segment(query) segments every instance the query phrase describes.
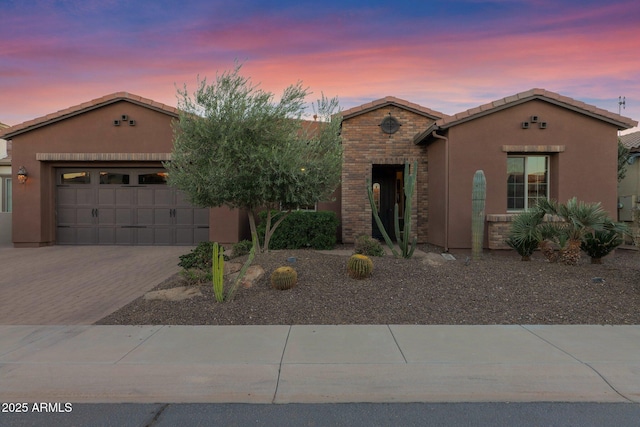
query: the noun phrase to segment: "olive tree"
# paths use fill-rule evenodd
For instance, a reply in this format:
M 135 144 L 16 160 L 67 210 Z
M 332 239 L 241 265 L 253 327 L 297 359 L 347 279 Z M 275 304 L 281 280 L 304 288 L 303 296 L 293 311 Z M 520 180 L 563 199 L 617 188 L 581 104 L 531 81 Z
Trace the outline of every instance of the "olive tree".
M 277 102 L 272 93 L 264 91 L 240 74 L 241 65 L 236 65 L 234 69 L 217 75 L 215 82 L 209 85 L 205 79 L 199 82 L 194 94 L 190 95 L 185 87 L 178 91 L 179 120 L 173 122 L 174 142 L 171 160 L 164 165 L 169 170 L 169 183 L 185 193 L 193 204 L 202 207 L 225 206 L 247 210 L 254 247 L 259 248 L 255 217 L 260 209 L 269 208 L 263 250 L 268 250 L 270 238 L 276 228 L 292 209 L 328 199 L 340 183 L 342 152 L 340 140 L 341 118 L 337 99 L 323 97 L 314 104 L 315 121 L 302 120 L 305 109 L 305 99 L 310 93 L 299 82 L 286 88 Z M 270 209 L 281 209 L 288 212 L 272 224 Z

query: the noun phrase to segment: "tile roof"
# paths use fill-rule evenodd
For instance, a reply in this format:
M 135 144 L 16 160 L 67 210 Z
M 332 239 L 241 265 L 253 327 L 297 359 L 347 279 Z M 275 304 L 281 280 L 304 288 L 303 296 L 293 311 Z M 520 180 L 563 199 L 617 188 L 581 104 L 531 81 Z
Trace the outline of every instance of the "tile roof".
M 601 120 L 617 122 L 629 128 L 636 126 L 638 123 L 633 120 L 583 102 L 543 89 L 533 89 L 486 104 L 480 106 L 438 121 L 440 127 L 449 127 L 453 125 L 481 115 L 485 115 L 496 111 L 535 99 L 540 99 L 560 105 L 573 110 L 595 116 L 600 116 Z
M 497 100 L 465 111 L 451 116 L 447 116 L 437 120 L 429 129 L 413 138 L 416 144 L 422 143 L 434 130 L 445 129 L 504 109 L 536 99 L 542 100 L 616 125 L 620 129 L 628 129 L 638 125 L 637 121 L 597 107 L 544 89 L 536 88 Z
M 143 97 L 126 92 L 117 92 L 77 105 L 37 118 L 30 120 L 8 128 L 0 130 L 0 138 L 10 138 L 14 136 L 79 114 L 110 104 L 124 100 L 177 117 L 179 113 L 178 109 Z
M 343 119 L 347 119 L 388 105 L 393 105 L 410 110 L 418 114 L 427 116 L 435 119 L 439 119 L 444 117 L 448 117 L 446 114 L 424 107 L 414 103 L 391 96 L 383 98 L 351 108 L 342 112 Z
M 640 152 L 640 131 L 636 132 L 620 136 L 621 143 L 632 152 Z

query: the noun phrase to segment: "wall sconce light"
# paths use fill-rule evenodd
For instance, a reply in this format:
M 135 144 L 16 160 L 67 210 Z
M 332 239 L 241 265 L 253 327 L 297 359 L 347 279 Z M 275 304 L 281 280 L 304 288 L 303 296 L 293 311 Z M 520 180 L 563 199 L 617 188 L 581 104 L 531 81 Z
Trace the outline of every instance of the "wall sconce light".
M 28 174 L 24 166 L 21 166 L 18 170 L 17 174 L 17 178 L 19 183 L 22 184 L 26 183 L 26 182 L 28 178 Z

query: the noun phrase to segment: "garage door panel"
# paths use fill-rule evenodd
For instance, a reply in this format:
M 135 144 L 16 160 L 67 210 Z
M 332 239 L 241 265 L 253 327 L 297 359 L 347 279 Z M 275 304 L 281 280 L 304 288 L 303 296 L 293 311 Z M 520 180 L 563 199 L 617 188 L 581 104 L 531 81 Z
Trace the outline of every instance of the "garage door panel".
M 137 188 L 136 195 L 136 203 L 141 206 L 150 206 L 154 205 L 154 193 L 153 189 L 147 188 Z
M 100 188 L 98 191 L 98 205 L 103 206 L 110 206 L 115 205 L 116 198 L 115 189 L 113 188 Z
M 115 189 L 115 202 L 117 206 L 131 206 L 135 204 L 134 199 L 134 188 L 127 188 L 123 187 Z
M 119 227 L 115 229 L 115 243 L 119 245 L 130 245 L 135 243 L 134 237 L 135 229 Z
M 163 186 L 159 188 L 155 187 L 153 189 L 154 199 L 153 203 L 157 206 L 175 206 L 175 189 L 169 188 Z
M 98 244 L 105 245 L 111 245 L 116 244 L 115 233 L 115 228 L 111 227 L 98 227 Z
M 154 220 L 153 225 L 168 226 L 172 224 L 173 219 L 171 216 L 171 210 L 168 208 L 155 208 L 153 216 Z
M 95 209 L 86 208 L 82 207 L 83 208 L 77 208 L 76 211 L 75 225 L 85 226 L 89 226 L 93 224 L 94 220 L 94 215 Z
M 86 244 L 191 245 L 208 240 L 209 210 L 205 208 L 196 208 L 190 205 L 185 195 L 166 184 L 166 172 L 160 172 L 156 169 L 92 168 L 64 168 L 58 170 L 58 177 L 81 175 L 85 178 L 81 181 L 59 180 L 56 195 L 56 215 L 57 235 L 56 239 L 59 244 Z M 140 180 L 140 176 L 146 177 L 162 175 L 162 179 Z
M 197 228 L 182 228 L 178 227 L 176 230 L 176 244 L 181 245 L 190 245 L 199 243 L 209 241 L 209 227 Z
M 167 227 L 158 227 L 153 229 L 154 241 L 153 245 L 170 245 L 173 241 L 173 237 L 175 230 L 171 228 Z
M 142 208 L 138 207 L 140 208 L 135 209 L 135 224 L 140 225 L 153 225 L 154 209 L 150 208 Z
M 176 208 L 176 223 L 178 226 L 185 225 L 193 225 L 194 223 L 193 213 L 193 209 L 185 208 Z
M 77 190 L 73 188 L 66 188 L 62 187 L 58 189 L 58 205 L 74 205 L 78 204 L 76 197 Z
M 94 192 L 91 188 L 80 188 L 75 190 L 75 204 L 80 205 L 93 205 L 95 201 L 95 197 Z
M 76 243 L 76 229 L 69 227 L 58 227 L 56 231 L 57 233 L 57 240 L 58 244 L 72 244 Z
M 193 211 L 193 218 L 194 216 L 193 224 L 196 226 L 206 226 L 208 229 L 209 223 L 209 209 L 203 208 L 195 208 Z
M 96 237 L 96 232 L 95 227 L 76 227 L 76 243 L 81 245 L 86 244 L 95 244 L 97 240 Z

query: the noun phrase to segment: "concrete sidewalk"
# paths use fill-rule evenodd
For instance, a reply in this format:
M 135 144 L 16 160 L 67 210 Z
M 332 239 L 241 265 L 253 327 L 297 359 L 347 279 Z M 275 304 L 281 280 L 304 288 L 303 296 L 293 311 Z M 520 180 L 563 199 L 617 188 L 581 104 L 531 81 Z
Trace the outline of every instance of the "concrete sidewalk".
M 640 402 L 640 326 L 419 326 L 415 325 L 279 326 L 32 326 L 0 325 L 0 401 L 7 402 L 233 402 L 256 403 L 383 402 L 529 402 L 533 401 L 590 402 Z

